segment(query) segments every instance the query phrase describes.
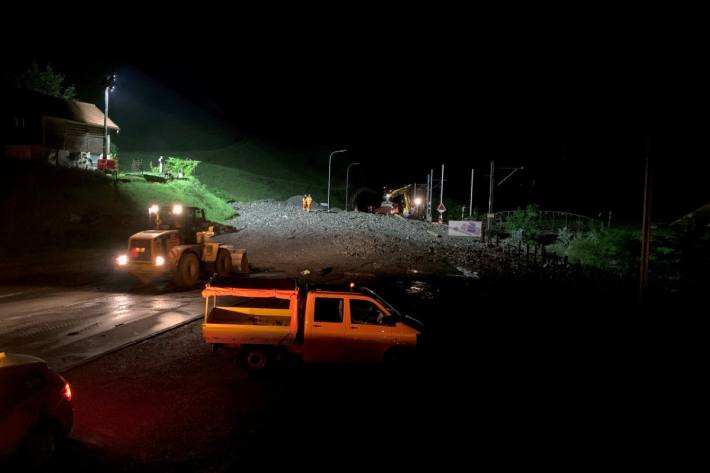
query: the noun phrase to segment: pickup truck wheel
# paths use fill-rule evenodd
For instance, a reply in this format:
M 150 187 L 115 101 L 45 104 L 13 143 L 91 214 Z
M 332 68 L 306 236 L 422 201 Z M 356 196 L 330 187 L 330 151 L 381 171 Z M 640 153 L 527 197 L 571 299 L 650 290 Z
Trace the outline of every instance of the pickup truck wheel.
M 178 286 L 187 287 L 194 285 L 199 277 L 199 262 L 196 255 L 193 253 L 184 253 L 179 261 L 175 280 Z
M 218 251 L 215 263 L 215 270 L 219 276 L 228 276 L 232 271 L 232 264 L 231 257 L 228 251 L 224 249 Z
M 270 364 L 270 355 L 267 349 L 259 347 L 250 347 L 243 350 L 242 361 L 244 366 L 248 371 L 257 372 L 264 371 Z

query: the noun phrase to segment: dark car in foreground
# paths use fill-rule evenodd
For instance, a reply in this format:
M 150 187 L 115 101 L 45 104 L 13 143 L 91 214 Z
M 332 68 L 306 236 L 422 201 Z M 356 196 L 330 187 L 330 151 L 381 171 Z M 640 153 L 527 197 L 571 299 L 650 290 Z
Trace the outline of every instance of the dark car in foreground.
M 59 442 L 68 436 L 73 426 L 73 409 L 71 403 L 71 387 L 63 377 L 51 370 L 44 360 L 31 356 L 0 352 L 0 460 L 6 461 L 10 459 L 37 465 L 46 461 L 55 451 Z

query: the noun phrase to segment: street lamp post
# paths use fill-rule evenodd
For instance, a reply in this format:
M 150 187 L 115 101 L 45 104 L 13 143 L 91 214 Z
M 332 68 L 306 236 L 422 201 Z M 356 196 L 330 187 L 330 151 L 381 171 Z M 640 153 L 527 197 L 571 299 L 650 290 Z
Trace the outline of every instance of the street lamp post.
M 330 211 L 330 193 L 331 171 L 331 162 L 333 155 L 339 153 L 343 153 L 347 151 L 346 149 L 341 149 L 343 150 L 337 150 L 332 152 L 329 157 L 328 183 L 327 199 L 327 203 L 328 211 Z
M 116 76 L 117 75 L 114 74 L 106 76 L 104 83 L 105 87 L 105 98 L 104 125 L 104 135 L 103 158 L 107 160 L 110 150 L 110 138 L 107 125 L 109 104 L 109 93 L 115 89 Z
M 348 202 L 348 191 L 349 175 L 349 171 L 350 167 L 355 165 L 359 165 L 361 163 L 351 163 L 347 166 L 346 173 L 346 179 L 345 200 L 345 207 L 346 213 L 349 209 Z

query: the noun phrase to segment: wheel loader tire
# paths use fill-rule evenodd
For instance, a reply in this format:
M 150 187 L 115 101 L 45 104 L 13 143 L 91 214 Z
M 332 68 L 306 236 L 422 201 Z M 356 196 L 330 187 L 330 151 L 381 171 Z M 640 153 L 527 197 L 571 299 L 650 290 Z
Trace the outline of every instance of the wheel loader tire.
M 235 270 L 236 272 L 244 274 L 248 274 L 250 271 L 249 263 L 248 262 L 247 255 L 246 251 L 243 251 L 240 259 L 238 265 Z
M 200 271 L 200 266 L 198 258 L 194 253 L 184 253 L 182 256 L 178 264 L 175 280 L 176 284 L 180 287 L 189 287 L 194 285 L 197 281 Z
M 217 256 L 215 262 L 215 272 L 220 276 L 228 276 L 232 271 L 232 265 L 231 256 L 229 252 L 224 249 L 218 250 Z

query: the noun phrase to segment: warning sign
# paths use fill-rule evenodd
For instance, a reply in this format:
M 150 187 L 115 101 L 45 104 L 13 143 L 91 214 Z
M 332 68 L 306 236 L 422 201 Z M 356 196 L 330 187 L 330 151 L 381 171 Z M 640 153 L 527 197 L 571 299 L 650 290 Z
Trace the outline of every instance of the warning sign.
M 437 210 L 439 213 L 443 213 L 446 212 L 446 208 L 443 203 L 440 203 L 438 207 L 437 206 Z

